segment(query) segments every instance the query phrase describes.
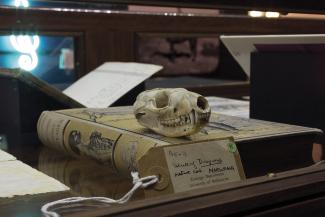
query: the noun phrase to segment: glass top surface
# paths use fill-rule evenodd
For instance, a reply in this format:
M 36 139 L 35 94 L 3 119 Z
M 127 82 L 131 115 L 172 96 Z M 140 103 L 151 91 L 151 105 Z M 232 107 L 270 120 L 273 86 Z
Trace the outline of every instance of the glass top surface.
M 20 136 L 17 132 L 11 131 L 11 133 L 1 134 L 0 145 L 1 149 L 11 154 L 21 161 L 68 186 L 71 190 L 67 191 L 30 195 L 18 196 L 11 198 L 0 198 L 0 216 L 21 216 L 36 217 L 41 216 L 40 208 L 46 203 L 56 200 L 74 196 L 93 197 L 107 197 L 115 199 L 119 199 L 129 191 L 132 187 L 132 180 L 128 177 L 119 174 L 107 165 L 100 164 L 93 160 L 85 159 L 79 159 L 71 157 L 57 151 L 44 146 L 38 142 L 34 135 L 24 135 Z M 129 207 L 136 201 L 149 201 L 153 199 L 146 198 L 143 189 L 139 189 L 133 196 L 130 202 L 122 206 Z M 299 167 L 303 165 L 309 166 L 311 161 L 300 163 Z M 164 195 L 163 199 L 171 198 L 176 195 Z M 96 207 L 89 209 L 83 209 L 83 211 L 95 211 Z M 72 212 L 66 214 L 75 214 L 75 210 L 71 208 Z M 304 158 L 310 156 L 307 150 Z M 244 159 L 247 154 L 244 149 L 243 154 Z M 210 188 L 212 192 L 219 188 Z M 262 167 L 257 165 L 255 160 L 255 168 Z M 312 148 L 309 144 L 305 149 Z M 246 180 L 239 183 L 247 184 Z M 262 168 L 266 175 L 268 171 Z M 279 161 L 282 161 L 280 156 Z M 252 164 L 248 166 L 252 167 Z
M 18 216 L 35 217 L 42 216 L 40 210 L 41 206 L 48 202 L 69 197 L 77 196 L 90 197 L 107 197 L 115 199 L 119 199 L 132 188 L 132 181 L 130 177 L 122 176 L 118 174 L 111 168 L 105 165 L 102 165 L 92 160 L 84 159 L 78 159 L 68 156 L 46 147 L 37 142 L 35 143 L 23 144 L 13 143 L 7 144 L 10 139 L 2 133 L 0 141 L 0 145 L 1 149 L 5 150 L 14 156 L 20 161 L 59 181 L 71 189 L 68 191 L 54 192 L 31 195 L 20 196 L 16 196 L 12 198 L 0 198 L 0 216 Z M 131 200 L 137 200 L 144 199 L 144 191 L 138 190 Z

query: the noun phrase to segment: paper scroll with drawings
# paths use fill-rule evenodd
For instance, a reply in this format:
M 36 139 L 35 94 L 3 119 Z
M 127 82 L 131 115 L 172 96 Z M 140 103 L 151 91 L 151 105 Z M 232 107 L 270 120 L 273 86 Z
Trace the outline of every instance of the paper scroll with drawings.
M 133 88 L 163 68 L 157 65 L 136 63 L 107 62 L 81 78 L 62 92 L 77 101 L 86 107 L 93 108 L 105 108 L 109 106 Z
M 325 34 L 298 34 L 293 35 L 226 35 L 220 36 L 221 41 L 223 42 L 229 51 L 243 69 L 248 77 L 250 77 L 250 56 L 252 52 L 264 50 L 265 45 L 271 45 L 277 47 L 271 51 L 294 51 L 298 51 L 305 51 L 307 46 L 308 47 L 311 45 L 315 45 L 318 47 L 325 44 Z M 290 49 L 288 50 L 284 50 L 282 45 L 291 45 L 284 49 Z M 266 51 L 270 51 L 269 47 Z M 307 48 L 308 52 L 310 50 Z

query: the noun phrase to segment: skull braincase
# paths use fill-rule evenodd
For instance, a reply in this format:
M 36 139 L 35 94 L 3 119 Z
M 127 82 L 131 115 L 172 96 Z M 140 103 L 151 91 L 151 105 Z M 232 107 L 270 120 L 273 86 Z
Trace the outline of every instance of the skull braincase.
M 204 97 L 196 93 L 188 91 L 183 88 L 156 88 L 158 89 L 148 90 L 139 94 L 134 105 L 134 113 L 139 123 L 144 126 L 147 127 L 160 134 L 171 137 L 176 137 L 189 135 L 198 132 L 209 120 L 211 112 L 208 102 Z

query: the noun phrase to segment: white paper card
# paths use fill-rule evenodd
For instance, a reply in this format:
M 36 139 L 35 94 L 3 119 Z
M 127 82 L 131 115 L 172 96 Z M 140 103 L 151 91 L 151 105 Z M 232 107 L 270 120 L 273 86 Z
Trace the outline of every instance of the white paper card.
M 102 65 L 93 71 L 84 76 L 62 92 L 80 103 L 86 107 L 91 108 L 105 108 L 109 106 L 133 88 L 163 68 L 161 66 L 149 64 L 115 62 L 107 62 Z
M 220 38 L 234 58 L 236 59 L 249 78 L 250 76 L 250 58 L 251 52 L 257 51 L 255 45 L 258 44 L 325 44 L 325 34 L 295 34 L 293 35 L 230 35 L 232 36 L 224 35 L 220 36 Z
M 0 162 L 4 161 L 8 161 L 15 160 L 17 159 L 13 156 L 1 150 L 0 151 Z
M 233 116 L 244 118 L 249 118 L 249 101 L 241 100 L 230 99 L 228 98 L 209 96 L 211 97 L 205 97 L 208 101 L 212 111 L 218 113 Z
M 189 144 L 182 146 L 168 146 L 164 147 L 164 150 L 170 176 L 173 186 L 174 192 L 182 192 L 194 189 L 205 187 L 213 186 L 218 184 L 236 181 L 240 181 L 241 178 L 235 155 L 237 151 L 236 144 L 226 139 L 213 142 L 206 142 L 201 145 L 194 144 Z
M 42 193 L 64 191 L 69 190 L 69 188 L 58 181 L 52 178 L 21 162 L 21 161 L 14 160 L 12 161 L 6 161 L 0 162 L 0 198 L 6 198 L 21 195 L 35 194 Z

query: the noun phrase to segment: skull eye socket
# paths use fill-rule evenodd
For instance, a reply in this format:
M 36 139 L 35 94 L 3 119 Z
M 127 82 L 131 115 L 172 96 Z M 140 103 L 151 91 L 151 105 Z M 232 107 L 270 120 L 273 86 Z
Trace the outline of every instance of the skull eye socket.
M 156 107 L 159 108 L 163 108 L 167 106 L 168 106 L 169 100 L 169 96 L 164 92 L 160 92 L 156 94 L 155 97 Z
M 204 110 L 208 108 L 208 102 L 203 96 L 199 96 L 197 99 L 197 105 L 200 109 Z

